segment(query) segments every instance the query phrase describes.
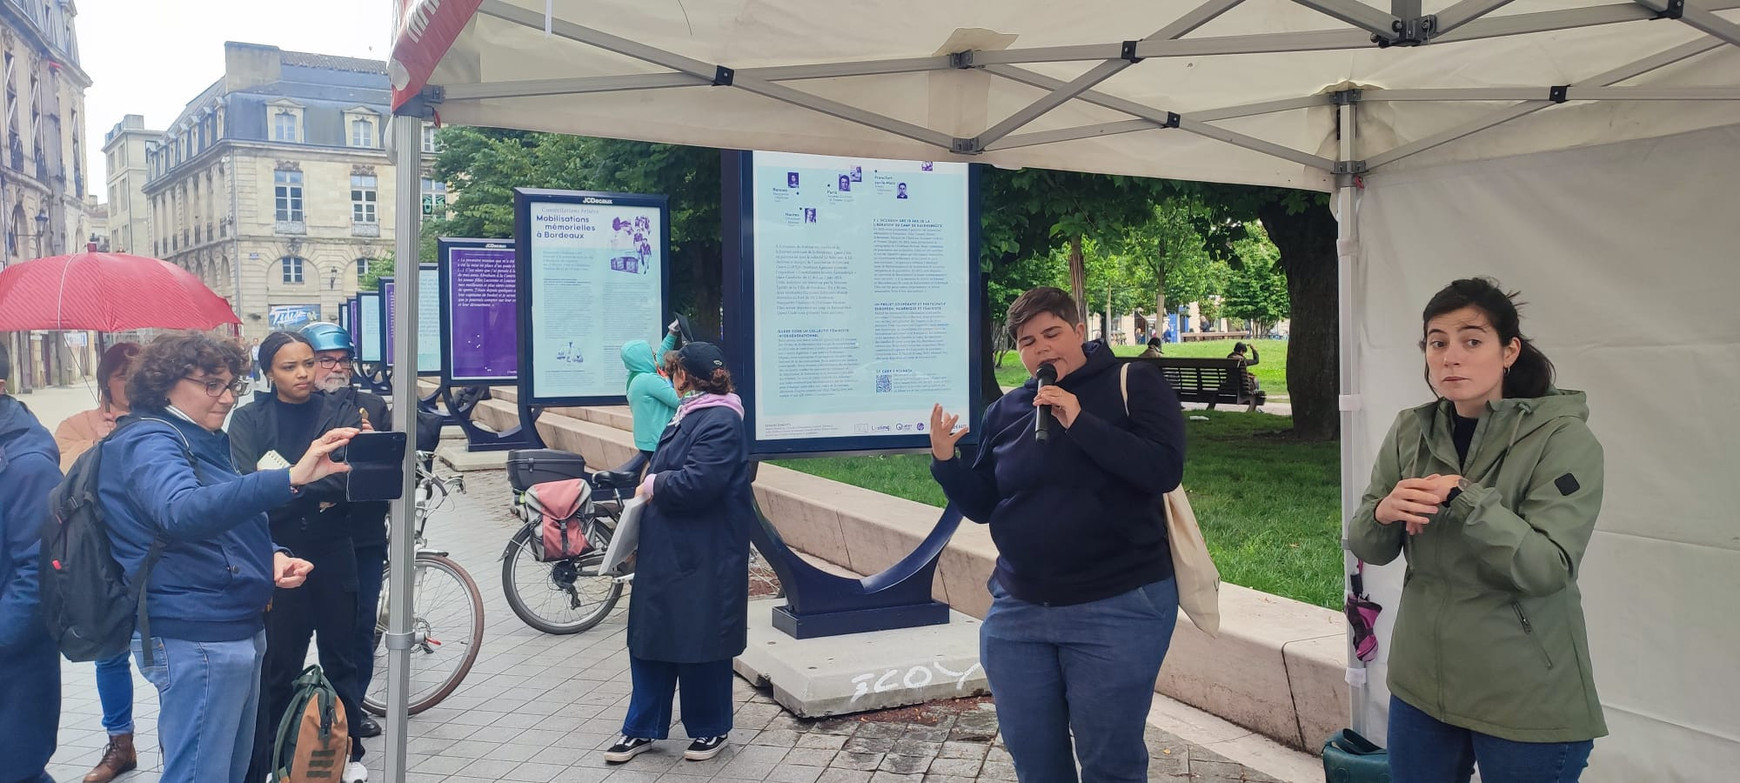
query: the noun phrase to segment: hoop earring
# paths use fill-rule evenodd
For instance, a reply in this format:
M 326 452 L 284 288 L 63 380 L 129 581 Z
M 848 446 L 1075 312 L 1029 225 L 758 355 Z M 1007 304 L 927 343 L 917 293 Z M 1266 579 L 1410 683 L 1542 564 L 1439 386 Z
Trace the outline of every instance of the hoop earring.
M 1511 366 L 1505 366 L 1503 369 L 1503 373 L 1506 377 L 1511 373 Z

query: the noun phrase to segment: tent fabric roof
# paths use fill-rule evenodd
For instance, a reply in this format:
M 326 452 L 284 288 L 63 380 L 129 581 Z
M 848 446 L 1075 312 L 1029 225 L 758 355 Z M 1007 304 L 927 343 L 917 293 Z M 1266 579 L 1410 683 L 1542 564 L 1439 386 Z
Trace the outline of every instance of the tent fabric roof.
M 1142 4 L 1096 0 L 1066 4 L 1015 0 L 706 3 L 552 0 L 498 0 L 449 0 L 409 15 L 391 69 L 401 105 L 422 92 L 442 121 L 714 146 L 927 160 L 949 160 L 1328 190 L 1334 185 L 1337 117 L 1331 92 L 1359 88 L 1360 134 L 1353 158 L 1371 170 L 1490 158 L 1652 137 L 1740 122 L 1740 0 L 1686 0 L 1676 20 L 1643 3 L 1477 0 L 1385 10 L 1353 0 L 1167 0 Z M 1424 45 L 1375 45 L 1373 31 L 1395 22 L 1408 31 L 1434 23 L 1440 31 Z M 1478 128 L 1478 144 L 1452 136 Z

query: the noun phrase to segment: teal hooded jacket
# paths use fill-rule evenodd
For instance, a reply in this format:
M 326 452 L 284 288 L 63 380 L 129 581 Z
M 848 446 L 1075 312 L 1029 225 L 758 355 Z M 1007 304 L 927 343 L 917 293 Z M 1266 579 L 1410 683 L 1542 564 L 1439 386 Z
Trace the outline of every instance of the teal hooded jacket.
M 629 341 L 622 346 L 621 357 L 628 372 L 627 395 L 633 418 L 635 446 L 642 451 L 655 451 L 660 437 L 674 415 L 680 400 L 669 380 L 657 374 L 657 367 L 666 352 L 674 349 L 676 341 L 675 334 L 667 334 L 655 354 L 648 341 L 640 340 Z

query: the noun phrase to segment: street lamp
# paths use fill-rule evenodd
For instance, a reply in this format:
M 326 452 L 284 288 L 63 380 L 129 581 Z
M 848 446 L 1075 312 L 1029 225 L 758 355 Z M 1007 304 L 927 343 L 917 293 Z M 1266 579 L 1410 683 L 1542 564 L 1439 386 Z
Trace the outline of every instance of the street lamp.
M 46 254 L 42 251 L 45 244 L 43 240 L 47 227 L 50 218 L 47 212 L 46 208 L 39 208 L 39 212 L 35 217 L 35 221 L 37 229 L 36 236 L 37 256 L 41 257 Z

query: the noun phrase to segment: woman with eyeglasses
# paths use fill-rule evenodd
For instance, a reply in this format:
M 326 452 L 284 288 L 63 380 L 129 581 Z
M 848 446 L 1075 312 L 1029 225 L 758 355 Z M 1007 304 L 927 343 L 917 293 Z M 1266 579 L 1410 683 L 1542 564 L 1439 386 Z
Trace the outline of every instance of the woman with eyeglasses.
M 236 472 L 223 423 L 246 386 L 247 357 L 240 345 L 197 333 L 162 336 L 140 352 L 126 387 L 132 410 L 102 444 L 98 496 L 115 556 L 129 585 L 143 578 L 150 632 L 134 636 L 133 649 L 141 674 L 159 690 L 158 733 L 164 753 L 161 780 L 171 783 L 241 780 L 250 760 L 260 693 L 259 676 L 266 646 L 262 615 L 276 587 L 289 594 L 309 576 L 313 565 L 273 543 L 267 511 L 295 500 L 324 479 L 349 469 L 329 457 L 358 431 L 340 427 L 321 434 L 287 467 L 242 475 Z
M 346 500 L 346 477 L 335 476 L 307 488 L 297 498 L 270 511 L 273 540 L 314 564 L 315 570 L 301 590 L 278 591 L 266 616 L 266 650 L 254 761 L 246 780 L 262 781 L 269 770 L 276 727 L 292 697 L 294 681 L 303 670 L 311 637 L 315 637 L 321 667 L 346 708 L 347 726 L 358 726 L 362 719 L 354 637 L 359 583 L 349 504 Z M 320 434 L 336 427 L 361 429 L 359 408 L 345 404 L 316 388 L 318 361 L 313 343 L 301 333 L 275 332 L 261 342 L 260 359 L 269 390 L 256 392 L 253 402 L 236 410 L 230 425 L 231 451 L 238 471 L 246 474 L 284 462 L 297 462 Z M 366 778 L 361 737 L 353 737 L 350 758 L 342 779 L 348 782 Z

